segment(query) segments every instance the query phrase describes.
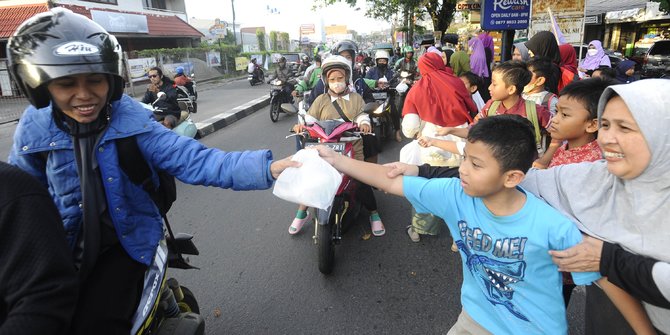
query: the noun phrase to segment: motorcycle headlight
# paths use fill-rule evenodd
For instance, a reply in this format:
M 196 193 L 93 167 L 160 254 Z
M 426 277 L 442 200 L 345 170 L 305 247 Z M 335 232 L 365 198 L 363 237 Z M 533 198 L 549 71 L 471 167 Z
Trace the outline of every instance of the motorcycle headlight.
M 278 80 L 275 82 L 275 85 L 282 85 L 282 81 Z
M 409 73 L 406 71 L 402 71 L 400 75 L 400 76 L 404 78 L 409 77 Z

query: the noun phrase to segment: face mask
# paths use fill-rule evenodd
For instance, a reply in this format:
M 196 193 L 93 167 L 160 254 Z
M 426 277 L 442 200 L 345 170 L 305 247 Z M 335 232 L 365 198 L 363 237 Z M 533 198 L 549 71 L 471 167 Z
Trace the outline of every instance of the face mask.
M 589 49 L 587 52 L 589 56 L 595 56 L 598 52 L 598 50 L 596 49 Z
M 336 83 L 331 83 L 329 84 L 329 88 L 335 93 L 339 94 L 343 93 L 346 87 L 346 84 L 343 82 L 334 82 Z

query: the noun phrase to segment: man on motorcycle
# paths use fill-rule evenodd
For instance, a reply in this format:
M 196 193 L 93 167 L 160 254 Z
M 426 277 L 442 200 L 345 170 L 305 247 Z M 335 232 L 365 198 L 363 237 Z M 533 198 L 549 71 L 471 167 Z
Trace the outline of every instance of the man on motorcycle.
M 295 87 L 295 90 L 291 93 L 295 97 L 299 94 L 312 89 L 316 85 L 320 78 L 322 73 L 321 66 L 321 57 L 317 55 L 314 60 L 314 64 L 308 68 L 305 72 L 304 79 L 299 82 Z
M 274 73 L 274 78 L 280 80 L 282 83 L 282 90 L 286 95 L 290 95 L 293 90 L 293 85 L 289 83 L 289 79 L 294 76 L 293 72 L 287 64 L 287 59 L 283 56 L 279 58 L 278 65 Z
M 254 80 L 258 80 L 261 76 L 262 70 L 261 66 L 257 64 L 257 59 L 253 57 L 248 65 L 247 73 L 254 75 L 253 76 Z
M 168 78 L 164 76 L 162 70 L 158 67 L 152 67 L 149 71 L 148 78 L 149 76 L 150 83 L 144 96 L 141 102 L 148 104 L 152 104 L 159 110 L 154 112 L 154 116 L 157 121 L 162 121 L 167 115 L 171 115 L 178 120 L 180 117 L 181 111 L 177 99 L 177 92 L 172 81 Z M 165 97 L 157 102 L 159 92 L 165 93 Z
M 306 55 L 302 57 L 300 66 L 298 70 L 299 73 L 305 73 L 308 68 L 312 65 L 308 56 L 307 57 Z
M 184 86 L 188 91 L 190 95 L 195 95 L 195 93 L 193 89 L 193 82 L 189 77 L 185 75 L 184 71 L 184 67 L 180 66 L 175 69 L 176 73 L 174 79 L 174 84 L 178 86 Z
M 376 65 L 367 71 L 366 78 L 376 80 L 377 82 L 376 89 L 380 91 L 385 91 L 390 87 L 396 87 L 397 79 L 389 66 L 389 55 L 387 51 L 380 49 L 375 52 L 375 57 Z M 402 141 L 400 122 L 400 111 L 397 110 L 395 103 L 391 103 L 390 112 L 391 119 L 395 133 L 395 137 L 398 142 Z M 395 99 L 392 91 L 388 91 L 388 94 L 391 95 L 391 100 Z
M 413 59 L 414 53 L 414 49 L 408 45 L 403 48 L 404 54 L 405 52 L 405 57 L 399 60 L 395 63 L 394 70 L 395 75 L 398 76 L 403 71 L 407 71 L 410 75 L 409 80 L 414 80 L 414 76 L 417 70 L 417 62 Z
M 159 180 L 156 170 L 160 169 L 186 183 L 244 190 L 269 188 L 277 176 L 288 166 L 298 166 L 286 159 L 273 162 L 270 150 L 226 152 L 206 147 L 196 140 L 178 135 L 151 119 L 151 115 L 134 99 L 124 94 L 122 50 L 115 37 L 91 20 L 58 6 L 25 21 L 9 39 L 7 50 L 9 71 L 30 103 L 17 125 L 8 162 L 36 177 L 47 188 L 59 212 L 78 275 L 80 291 L 69 334 L 130 334 L 131 319 L 139 304 L 146 270 L 155 258 L 158 245 L 164 237 L 163 220 L 155 203 L 141 185 L 133 183 L 120 164 L 116 141 L 133 140 L 149 166 L 153 181 Z M 151 69 L 152 79 L 158 78 L 161 69 Z

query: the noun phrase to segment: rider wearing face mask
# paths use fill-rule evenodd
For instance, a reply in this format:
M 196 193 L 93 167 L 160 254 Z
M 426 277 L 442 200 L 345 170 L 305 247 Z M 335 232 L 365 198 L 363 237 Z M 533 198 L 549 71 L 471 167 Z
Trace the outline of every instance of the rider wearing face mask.
M 282 56 L 278 62 L 278 66 L 275 70 L 274 77 L 282 82 L 282 90 L 286 95 L 290 95 L 294 88 L 294 84 L 289 83 L 289 79 L 295 74 L 293 72 L 287 64 L 286 58 Z
M 376 66 L 371 68 L 366 74 L 366 78 L 369 79 L 377 80 L 377 88 L 385 88 L 394 83 L 389 83 L 394 77 L 394 72 L 389 66 L 389 55 L 387 51 L 383 50 L 377 50 L 375 54 Z
M 330 56 L 322 62 L 322 81 L 326 83 L 326 93 L 319 95 L 311 105 L 305 120 L 306 124 L 324 120 L 336 120 L 351 121 L 355 122 L 362 133 L 371 133 L 371 124 L 369 116 L 363 110 L 365 102 L 361 96 L 352 90 L 352 69 L 350 60 L 342 56 Z M 370 213 L 371 232 L 375 236 L 381 236 L 385 234 L 385 229 L 378 212 L 374 193 L 369 185 L 361 184 L 359 191 L 359 196 L 362 204 Z M 297 234 L 307 222 L 311 219 L 306 206 L 300 205 L 289 228 L 289 235 Z M 353 141 L 354 157 L 359 160 L 364 160 L 363 140 Z M 302 125 L 298 124 L 294 126 L 294 131 L 298 132 L 302 131 Z

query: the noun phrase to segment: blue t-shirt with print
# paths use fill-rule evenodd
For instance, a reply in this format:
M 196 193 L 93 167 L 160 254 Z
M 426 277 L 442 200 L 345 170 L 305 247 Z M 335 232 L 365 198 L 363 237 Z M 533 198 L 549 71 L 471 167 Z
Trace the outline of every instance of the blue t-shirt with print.
M 426 179 L 418 177 L 403 177 L 404 194 L 419 213 L 431 213 L 444 219 L 459 248 L 463 265 L 463 280 L 461 298 L 463 307 L 475 321 L 494 334 L 567 334 L 566 312 L 562 295 L 562 279 L 557 267 L 552 261 L 548 251 L 566 249 L 580 242 L 582 238 L 576 226 L 557 211 L 531 194 L 519 189 L 526 194 L 526 202 L 518 212 L 508 216 L 497 216 L 491 213 L 480 198 L 465 195 L 459 179 L 453 178 Z M 572 273 L 575 283 L 579 285 L 588 284 L 600 278 L 600 273 Z

